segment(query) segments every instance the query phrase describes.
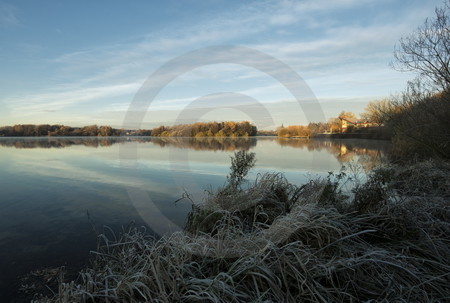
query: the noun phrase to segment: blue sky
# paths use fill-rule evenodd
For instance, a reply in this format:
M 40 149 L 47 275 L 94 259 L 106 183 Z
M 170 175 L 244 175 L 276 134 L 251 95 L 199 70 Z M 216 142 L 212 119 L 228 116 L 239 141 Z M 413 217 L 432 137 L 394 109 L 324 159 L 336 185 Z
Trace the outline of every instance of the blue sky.
M 0 126 L 24 123 L 57 123 L 76 126 L 91 124 L 122 126 L 131 124 L 124 120 L 131 103 L 139 89 L 152 73 L 169 61 L 191 51 L 216 45 L 242 46 L 273 57 L 290 67 L 302 78 L 313 94 L 307 95 L 320 105 L 323 115 L 313 116 L 305 113 L 285 86 L 269 74 L 259 70 L 254 66 L 264 64 L 257 56 L 245 64 L 225 63 L 205 65 L 204 60 L 218 55 L 209 52 L 194 60 L 199 67 L 175 76 L 173 81 L 164 86 L 147 108 L 143 120 L 135 121 L 135 127 L 151 127 L 159 125 L 211 120 L 251 120 L 262 128 L 274 128 L 281 124 L 303 124 L 316 119 L 333 117 L 343 110 L 361 113 L 368 101 L 388 97 L 403 90 L 413 75 L 396 71 L 389 67 L 394 47 L 400 37 L 408 35 L 427 18 L 434 16 L 434 8 L 441 5 L 442 1 L 426 0 L 360 0 L 238 1 L 52 1 L 0 1 Z M 203 100 L 211 110 L 183 113 L 197 100 Z M 244 109 L 238 105 L 241 99 L 229 100 L 235 96 L 248 96 L 257 106 Z M 271 117 L 259 117 L 252 108 L 263 108 Z M 266 66 L 266 70 L 275 70 L 277 66 Z

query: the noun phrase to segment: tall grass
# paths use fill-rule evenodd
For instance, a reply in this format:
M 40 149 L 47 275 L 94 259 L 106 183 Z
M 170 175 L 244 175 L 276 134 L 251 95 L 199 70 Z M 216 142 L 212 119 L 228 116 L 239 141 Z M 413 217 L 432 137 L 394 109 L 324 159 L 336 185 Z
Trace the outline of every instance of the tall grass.
M 56 296 L 50 298 L 36 297 L 34 302 L 442 302 L 450 300 L 450 204 L 450 165 L 428 162 L 406 167 L 393 167 L 375 171 L 369 177 L 367 182 L 354 189 L 355 195 L 342 196 L 330 179 L 313 180 L 301 186 L 292 185 L 279 173 L 262 175 L 246 186 L 232 187 L 228 186 L 209 193 L 201 204 L 194 205 L 187 222 L 185 230 L 157 240 L 148 236 L 143 228 L 131 227 L 116 237 L 101 235 L 99 250 L 93 253 L 92 265 L 80 273 L 79 281 L 60 283 Z

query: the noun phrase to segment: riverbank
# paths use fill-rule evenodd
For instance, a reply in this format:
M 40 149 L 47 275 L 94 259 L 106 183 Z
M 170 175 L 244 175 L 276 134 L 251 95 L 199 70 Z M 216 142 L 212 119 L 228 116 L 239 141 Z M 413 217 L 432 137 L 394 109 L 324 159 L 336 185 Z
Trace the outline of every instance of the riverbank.
M 352 132 L 339 133 L 321 134 L 316 134 L 313 138 L 322 139 L 360 139 L 383 140 L 392 140 L 392 133 L 384 127 L 368 127 L 362 129 L 356 130 Z
M 313 137 L 313 139 L 360 139 L 379 140 L 390 140 L 390 137 L 377 134 L 359 133 L 336 133 L 332 134 L 319 134 Z
M 81 272 L 80 277 L 76 282 L 60 283 L 54 297 L 38 299 L 34 302 L 172 302 L 176 301 L 195 302 L 204 300 L 218 302 L 283 302 L 408 301 L 429 302 L 444 301 L 450 291 L 450 203 L 450 163 L 427 161 L 407 166 L 387 166 L 373 171 L 366 181 L 349 192 L 342 190 L 349 178 L 344 172 L 308 182 L 300 186 L 292 184 L 279 173 L 266 174 L 248 184 L 236 184 L 232 182 L 208 194 L 200 204 L 194 204 L 184 231 L 156 240 L 148 236 L 143 230 L 133 227 L 115 238 L 101 235 L 99 250 L 93 254 L 93 264 Z

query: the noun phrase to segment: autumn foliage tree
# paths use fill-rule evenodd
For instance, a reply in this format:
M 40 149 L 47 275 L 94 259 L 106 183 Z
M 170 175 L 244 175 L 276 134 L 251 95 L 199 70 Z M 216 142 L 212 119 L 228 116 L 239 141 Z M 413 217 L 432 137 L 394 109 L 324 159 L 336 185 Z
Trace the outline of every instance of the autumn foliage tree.
M 117 136 L 121 135 L 122 130 L 113 128 L 109 126 L 101 126 L 93 125 L 81 127 L 74 127 L 63 125 L 56 125 L 42 124 L 38 125 L 30 124 L 19 124 L 17 125 L 0 127 L 0 136 L 4 136 L 8 137 L 12 136 L 16 136 L 20 137 L 25 136 L 31 137 L 36 136 L 84 136 Z M 141 130 L 137 131 L 133 131 L 137 134 L 148 135 L 151 133 L 147 130 Z
M 309 138 L 311 135 L 311 131 L 308 126 L 298 125 L 290 125 L 292 126 L 283 127 L 279 129 L 278 130 L 278 136 L 281 137 L 305 137 Z
M 199 122 L 192 124 L 184 124 L 172 126 L 162 126 L 152 129 L 152 136 L 173 137 L 242 137 L 255 136 L 257 133 L 257 127 L 246 121 L 240 122 L 228 121 L 226 122 Z

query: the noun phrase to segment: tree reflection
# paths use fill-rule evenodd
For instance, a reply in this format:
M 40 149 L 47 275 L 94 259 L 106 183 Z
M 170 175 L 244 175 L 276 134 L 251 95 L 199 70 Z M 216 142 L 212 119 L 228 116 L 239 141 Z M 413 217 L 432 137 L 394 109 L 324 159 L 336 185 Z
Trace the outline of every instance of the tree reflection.
M 297 148 L 306 149 L 309 151 L 326 151 L 335 156 L 338 161 L 342 164 L 353 162 L 357 162 L 366 170 L 370 170 L 386 162 L 389 155 L 390 147 L 390 142 L 386 141 L 376 140 L 352 139 L 336 140 L 323 140 L 293 139 L 275 138 L 277 143 L 282 146 L 287 146 Z
M 64 148 L 76 145 L 81 145 L 94 148 L 106 147 L 127 142 L 150 143 L 162 147 L 169 147 L 198 150 L 213 151 L 223 151 L 232 152 L 236 150 L 243 150 L 247 151 L 256 147 L 257 143 L 272 142 L 281 146 L 301 149 L 305 149 L 311 152 L 317 151 L 319 152 L 324 151 L 331 154 L 342 164 L 352 162 L 356 162 L 362 165 L 364 169 L 370 170 L 382 163 L 386 162 L 390 149 L 390 144 L 388 141 L 353 139 L 335 140 L 318 139 L 310 140 L 306 139 L 286 138 L 271 138 L 267 137 L 247 138 L 205 137 L 204 138 L 164 137 L 81 137 L 77 138 L 71 137 L 60 138 L 49 137 L 47 138 L 4 138 L 0 139 L 0 146 L 9 147 L 20 149 L 43 148 Z M 280 156 L 282 156 L 282 150 L 279 150 Z
M 80 145 L 97 148 L 110 146 L 114 144 L 119 144 L 127 142 L 131 142 L 144 143 L 149 142 L 162 147 L 168 147 L 185 148 L 197 150 L 225 151 L 248 150 L 256 146 L 256 138 L 217 138 L 213 137 L 201 138 L 153 137 L 104 137 L 72 138 L 74 137 L 58 138 L 50 137 L 48 138 L 2 138 L 0 141 L 0 146 L 11 147 L 19 149 L 46 148 L 64 148 L 76 145 Z
M 104 138 L 106 137 L 94 138 L 58 138 L 50 137 L 48 138 L 5 138 L 0 141 L 0 146 L 13 147 L 18 149 L 47 148 L 45 149 L 56 148 L 64 148 L 69 147 L 75 145 L 83 145 L 83 146 L 96 148 L 101 147 L 106 147 L 118 143 L 130 141 L 128 138 L 114 137 Z
M 189 138 L 173 138 L 175 137 L 166 138 L 152 138 L 151 142 L 158 145 L 162 147 L 170 146 L 178 148 L 185 148 L 197 150 L 225 151 L 245 150 L 247 151 L 252 148 L 256 146 L 257 142 L 257 138 L 227 138 L 223 137 Z

